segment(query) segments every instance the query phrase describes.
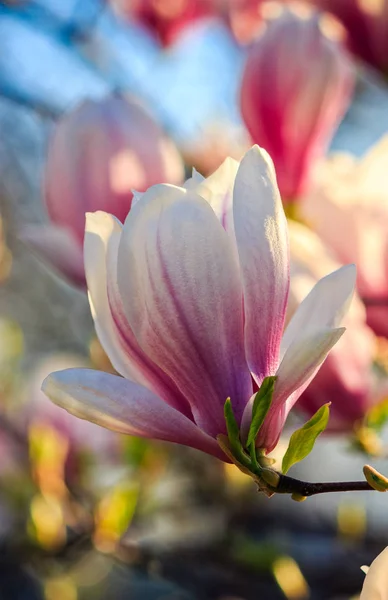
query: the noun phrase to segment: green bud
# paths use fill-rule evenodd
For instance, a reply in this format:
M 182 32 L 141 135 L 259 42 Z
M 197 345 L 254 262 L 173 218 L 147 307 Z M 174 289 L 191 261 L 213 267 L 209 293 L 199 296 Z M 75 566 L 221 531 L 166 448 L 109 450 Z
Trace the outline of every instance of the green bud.
M 386 492 L 388 489 L 388 479 L 380 473 L 375 469 L 369 465 L 365 465 L 363 469 L 364 476 L 371 487 L 376 490 L 380 492 Z

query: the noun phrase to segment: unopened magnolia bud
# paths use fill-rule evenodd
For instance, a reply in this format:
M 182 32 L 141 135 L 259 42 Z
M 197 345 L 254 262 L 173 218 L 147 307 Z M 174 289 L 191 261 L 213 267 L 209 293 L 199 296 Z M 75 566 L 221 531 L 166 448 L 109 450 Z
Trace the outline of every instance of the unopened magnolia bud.
M 348 105 L 352 91 L 354 75 L 351 64 L 343 47 L 324 31 L 319 15 L 312 14 L 310 18 L 303 18 L 287 9 L 281 16 L 270 21 L 262 36 L 258 37 L 248 53 L 241 89 L 241 105 L 242 115 L 253 141 L 266 149 L 274 161 L 279 188 L 283 199 L 288 202 L 297 199 L 308 187 L 314 161 L 323 156 L 334 132 Z

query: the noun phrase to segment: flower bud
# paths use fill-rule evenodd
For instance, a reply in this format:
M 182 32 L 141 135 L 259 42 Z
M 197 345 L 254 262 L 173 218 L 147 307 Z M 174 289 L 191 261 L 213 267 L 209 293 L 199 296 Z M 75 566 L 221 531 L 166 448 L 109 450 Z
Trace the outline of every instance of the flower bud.
M 268 20 L 266 28 L 249 52 L 243 76 L 241 90 L 241 108 L 244 121 L 254 142 L 264 147 L 269 153 L 275 164 L 279 188 L 284 201 L 294 201 L 307 189 L 314 162 L 324 154 L 338 124 L 348 106 L 353 86 L 353 68 L 347 55 L 337 38 L 338 29 L 316 13 L 298 14 L 284 9 L 276 19 Z
M 55 130 L 50 142 L 44 180 L 44 199 L 52 227 L 29 227 L 23 237 L 73 282 L 84 282 L 82 248 L 85 226 L 85 213 L 103 210 L 124 221 L 130 209 L 134 190 L 143 191 L 153 184 L 164 182 L 179 183 L 183 177 L 182 161 L 171 141 L 166 138 L 159 126 L 136 100 L 115 94 L 98 101 L 87 100 L 62 118 Z

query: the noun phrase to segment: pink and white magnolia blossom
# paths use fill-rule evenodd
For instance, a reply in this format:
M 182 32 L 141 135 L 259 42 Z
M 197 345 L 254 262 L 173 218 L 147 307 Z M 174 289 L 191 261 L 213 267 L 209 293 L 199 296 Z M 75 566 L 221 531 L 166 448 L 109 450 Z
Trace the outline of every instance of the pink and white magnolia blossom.
M 323 9 L 331 12 L 339 19 L 346 28 L 348 34 L 349 46 L 353 53 L 372 66 L 380 70 L 384 75 L 388 75 L 388 0 L 312 0 L 313 3 Z
M 379 381 L 373 367 L 376 351 L 376 341 L 373 333 L 366 323 L 366 310 L 360 299 L 356 295 L 344 320 L 347 330 L 347 335 L 342 337 L 332 350 L 316 376 L 302 395 L 298 402 L 298 408 L 310 417 L 326 402 L 331 402 L 330 412 L 331 414 L 328 429 L 332 431 L 348 431 L 353 429 L 356 422 L 362 420 L 369 408 L 383 398 L 386 393 L 388 380 Z M 291 279 L 287 318 L 291 318 L 301 301 L 321 277 L 339 267 L 339 264 L 317 235 L 305 226 L 294 221 L 289 221 L 291 264 Z
M 298 14 L 285 8 L 278 17 L 268 20 L 267 27 L 249 51 L 241 84 L 241 109 L 243 118 L 253 141 L 263 146 L 270 154 L 275 164 L 280 192 L 284 202 L 295 201 L 308 187 L 315 162 L 324 155 L 334 133 L 350 102 L 354 81 L 353 66 L 345 50 L 337 39 L 330 37 L 330 29 L 322 26 L 322 16 L 317 13 L 311 13 L 306 6 L 307 13 Z
M 384 136 L 361 160 L 346 154 L 333 154 L 317 171 L 315 185 L 303 199 L 300 205 L 301 214 L 311 226 L 334 252 L 341 262 L 356 262 L 358 269 L 358 290 L 367 307 L 368 323 L 378 335 L 388 336 L 388 136 Z
M 133 189 L 144 190 L 154 184 L 166 181 L 170 183 L 181 183 L 183 176 L 183 163 L 174 145 L 164 134 L 159 126 L 137 100 L 115 94 L 100 100 L 86 100 L 60 120 L 54 131 L 49 147 L 44 177 L 44 200 L 51 223 L 47 225 L 29 225 L 22 232 L 23 239 L 33 246 L 40 255 L 75 284 L 85 285 L 85 278 L 83 260 L 83 242 L 85 226 L 85 211 L 106 210 L 123 221 L 131 206 Z
M 253 394 L 266 376 L 277 375 L 272 404 L 256 442 L 260 448 L 270 452 L 276 445 L 288 413 L 344 331 L 339 324 L 350 303 L 354 287 L 355 269 L 353 265 L 343 267 L 320 281 L 302 303 L 283 334 L 289 286 L 289 257 L 287 224 L 277 186 L 273 165 L 266 152 L 255 145 L 239 163 L 228 158 L 215 173 L 205 180 L 197 172 L 184 186 L 156 185 L 138 196 L 123 225 L 111 215 L 101 212 L 88 215 L 85 239 L 85 267 L 91 307 L 98 336 L 113 365 L 122 377 L 91 370 L 73 369 L 52 373 L 43 383 L 44 392 L 55 402 L 76 415 L 117 431 L 192 446 L 227 461 L 216 440 L 217 435 L 227 433 L 223 410 L 226 399 L 230 397 L 237 422 L 242 425 L 243 435 L 250 423 Z
M 366 572 L 366 575 L 360 597 L 360 600 L 388 600 L 388 546 L 376 557 L 369 568 L 363 567 Z

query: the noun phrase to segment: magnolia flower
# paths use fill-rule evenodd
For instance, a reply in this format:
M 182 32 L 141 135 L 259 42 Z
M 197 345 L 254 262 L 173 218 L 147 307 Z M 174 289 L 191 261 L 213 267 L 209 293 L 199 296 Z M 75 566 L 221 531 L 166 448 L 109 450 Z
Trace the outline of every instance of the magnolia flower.
M 277 18 L 270 20 L 262 36 L 258 38 L 248 54 L 241 86 L 241 107 L 243 119 L 254 142 L 264 146 L 274 160 L 281 194 L 284 201 L 292 201 L 298 198 L 308 187 L 312 169 L 316 160 L 322 157 L 350 101 L 354 77 L 352 66 L 346 53 L 337 40 L 330 37 L 330 29 L 323 26 L 323 17 L 314 13 L 307 18 L 305 14 L 299 15 L 285 9 Z
M 360 597 L 360 600 L 388 600 L 388 546 L 378 555 L 369 568 L 363 567 L 366 571 L 366 575 Z
M 121 220 L 128 214 L 132 200 L 132 189 L 145 190 L 151 185 L 165 181 L 179 184 L 183 177 L 183 165 L 176 149 L 163 133 L 158 125 L 137 101 L 116 95 L 100 100 L 87 100 L 62 118 L 55 130 L 49 147 L 44 182 L 44 200 L 51 223 L 47 226 L 28 226 L 21 235 L 51 264 L 75 283 L 84 284 L 83 253 L 82 249 L 85 225 L 85 211 L 106 210 Z
M 334 155 L 321 166 L 316 177 L 315 187 L 303 198 L 300 207 L 301 213 L 326 244 L 333 249 L 339 260 L 345 263 L 353 260 L 358 266 L 358 290 L 367 307 L 368 322 L 378 335 L 388 336 L 388 180 L 388 136 L 386 136 L 361 159 L 357 159 L 349 155 Z
M 347 30 L 351 50 L 360 58 L 387 75 L 388 71 L 388 37 L 387 33 L 388 23 L 388 0 L 312 0 L 315 4 L 325 10 L 332 12 L 343 24 Z
M 386 389 L 386 381 L 383 390 L 374 376 L 373 364 L 376 349 L 375 336 L 366 323 L 366 312 L 361 300 L 356 296 L 344 320 L 348 332 L 334 347 L 320 370 L 298 401 L 298 408 L 311 417 L 323 403 L 331 401 L 331 416 L 328 429 L 339 431 L 352 430 L 355 423 L 363 418 L 368 408 L 381 399 Z M 287 315 L 290 319 L 301 301 L 320 278 L 340 266 L 317 235 L 306 227 L 291 220 L 289 225 L 291 260 L 291 281 Z
M 256 145 L 243 158 L 240 165 L 229 158 L 208 180 L 197 174 L 182 187 L 157 184 L 138 197 L 123 225 L 111 215 L 101 212 L 88 215 L 85 239 L 85 268 L 91 306 L 97 333 L 113 365 L 122 377 L 91 370 L 73 369 L 52 373 L 43 383 L 44 392 L 55 402 L 74 414 L 123 433 L 170 441 L 193 447 L 228 461 L 217 444 L 217 435 L 227 433 L 223 410 L 226 399 L 230 397 L 235 417 L 245 436 L 251 419 L 253 393 L 267 376 L 277 375 L 272 403 L 256 441 L 257 446 L 267 452 L 276 446 L 288 413 L 344 331 L 339 325 L 353 294 L 355 271 L 354 265 L 343 267 L 320 281 L 301 304 L 283 334 L 289 284 L 289 263 L 287 225 L 271 159 Z

